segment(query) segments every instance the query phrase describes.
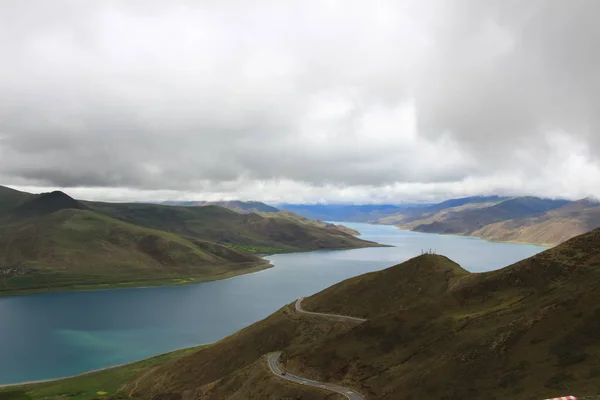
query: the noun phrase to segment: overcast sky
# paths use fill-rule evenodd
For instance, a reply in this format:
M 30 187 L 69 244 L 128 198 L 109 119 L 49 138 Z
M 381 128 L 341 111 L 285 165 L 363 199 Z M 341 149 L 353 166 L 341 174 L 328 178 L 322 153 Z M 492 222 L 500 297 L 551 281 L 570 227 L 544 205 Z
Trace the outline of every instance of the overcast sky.
M 0 184 L 37 192 L 58 188 L 80 198 L 108 200 L 247 199 L 275 202 L 352 202 L 356 203 L 426 201 L 478 194 L 521 194 L 575 198 L 600 195 L 600 2 L 596 0 L 350 1 L 227 1 L 0 0 Z

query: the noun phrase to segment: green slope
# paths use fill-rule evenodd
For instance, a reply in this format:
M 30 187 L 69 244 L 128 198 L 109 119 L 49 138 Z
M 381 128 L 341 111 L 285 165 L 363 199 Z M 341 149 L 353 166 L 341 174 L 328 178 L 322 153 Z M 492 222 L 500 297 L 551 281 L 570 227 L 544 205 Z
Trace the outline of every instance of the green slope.
M 85 203 L 92 209 L 117 219 L 142 226 L 158 229 L 186 236 L 194 237 L 244 249 L 257 249 L 258 252 L 265 253 L 323 249 L 341 249 L 376 246 L 376 243 L 361 240 L 340 229 L 330 229 L 313 223 L 296 220 L 273 213 L 263 216 L 254 213 L 242 214 L 219 206 L 188 207 L 141 204 Z
M 314 392 L 299 385 L 291 386 L 272 376 L 265 368 L 264 354 L 283 349 L 282 359 L 288 371 L 316 380 L 341 384 L 366 394 L 368 399 L 404 400 L 425 398 L 453 400 L 468 398 L 512 399 L 525 400 L 571 394 L 582 396 L 599 394 L 600 364 L 600 291 L 600 229 L 567 242 L 555 248 L 500 270 L 472 275 L 444 256 L 424 255 L 383 271 L 367 274 L 341 282 L 306 300 L 303 305 L 311 311 L 339 313 L 368 317 L 368 321 L 360 325 L 335 323 L 318 317 L 295 314 L 290 304 L 266 319 L 200 351 L 172 363 L 167 363 L 146 376 L 133 380 L 126 389 L 134 388 L 136 397 L 150 399 L 169 394 L 177 398 L 185 393 L 206 399 L 239 398 L 319 398 Z
M 10 209 L 16 206 L 27 199 L 31 194 L 24 192 L 18 191 L 4 186 L 0 186 L 0 216 Z
M 312 221 L 299 221 L 285 217 L 265 217 L 255 214 L 241 214 L 219 206 L 191 207 L 175 207 L 146 204 L 122 204 L 83 202 L 74 199 L 60 191 L 33 195 L 2 188 L 0 198 L 6 206 L 0 216 L 0 294 L 7 294 L 49 290 L 189 283 L 222 278 L 266 268 L 269 264 L 251 254 L 322 249 L 337 249 L 373 246 L 377 244 L 360 240 L 336 226 L 323 225 Z
M 213 243 L 131 224 L 85 209 L 74 200 L 63 194 L 49 194 L 32 200 L 18 207 L 2 219 L 0 227 L 0 293 L 7 294 L 19 292 L 94 287 L 105 285 L 122 285 L 180 284 L 225 277 L 266 267 L 265 262 L 253 256 Z

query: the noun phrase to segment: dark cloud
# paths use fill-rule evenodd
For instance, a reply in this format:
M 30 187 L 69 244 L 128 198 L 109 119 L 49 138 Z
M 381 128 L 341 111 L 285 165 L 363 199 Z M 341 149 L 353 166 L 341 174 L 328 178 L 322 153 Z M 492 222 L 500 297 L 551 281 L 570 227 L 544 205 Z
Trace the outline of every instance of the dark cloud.
M 600 194 L 600 83 L 599 66 L 600 28 L 595 20 L 600 3 L 580 0 L 565 2 L 499 0 L 495 1 L 393 1 L 370 4 L 363 2 L 202 2 L 80 1 L 24 2 L 6 0 L 0 6 L 0 177 L 6 183 L 20 186 L 76 188 L 78 194 L 118 199 L 156 196 L 306 200 L 393 201 L 494 192 L 576 197 Z

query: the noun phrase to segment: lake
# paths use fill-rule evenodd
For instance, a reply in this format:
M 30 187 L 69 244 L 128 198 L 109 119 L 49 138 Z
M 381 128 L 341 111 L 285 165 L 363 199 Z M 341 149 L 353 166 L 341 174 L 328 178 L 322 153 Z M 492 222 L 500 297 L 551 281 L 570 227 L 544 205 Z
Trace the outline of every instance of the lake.
M 339 251 L 321 251 L 269 256 L 274 268 L 225 280 L 185 286 L 55 293 L 0 298 L 0 384 L 4 384 L 61 377 L 128 362 L 176 349 L 215 341 L 265 317 L 298 297 L 311 295 L 344 279 L 397 264 L 430 249 L 439 254 L 446 255 L 471 272 L 482 272 L 500 268 L 544 250 L 540 246 L 487 242 L 476 238 L 428 234 L 398 230 L 394 227 L 354 223 L 343 223 L 361 232 L 363 238 L 396 246 Z

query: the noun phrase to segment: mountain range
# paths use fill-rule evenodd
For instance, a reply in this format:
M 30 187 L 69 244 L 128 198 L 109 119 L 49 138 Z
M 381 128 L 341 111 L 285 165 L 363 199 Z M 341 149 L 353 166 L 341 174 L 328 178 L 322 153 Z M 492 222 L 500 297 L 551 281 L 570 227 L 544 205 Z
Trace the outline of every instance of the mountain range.
M 529 243 L 552 246 L 600 226 L 600 202 L 590 199 L 575 201 L 556 199 L 546 199 L 528 196 L 520 197 L 477 196 L 465 198 L 454 199 L 435 204 L 366 206 L 346 205 L 282 205 L 281 207 L 307 217 L 316 216 L 323 220 L 336 221 L 348 221 L 395 225 L 402 229 L 431 233 L 452 234 L 475 236 L 490 240 Z
M 79 201 L 60 191 L 40 194 L 31 194 L 0 186 L 0 294 L 8 294 L 52 290 L 192 283 L 212 279 L 218 279 L 267 268 L 270 264 L 256 255 L 273 253 L 323 249 L 344 249 L 378 245 L 355 237 L 346 228 L 309 220 L 289 213 L 273 213 L 267 217 L 254 213 L 241 213 L 219 206 L 190 207 L 132 203 L 108 203 Z

